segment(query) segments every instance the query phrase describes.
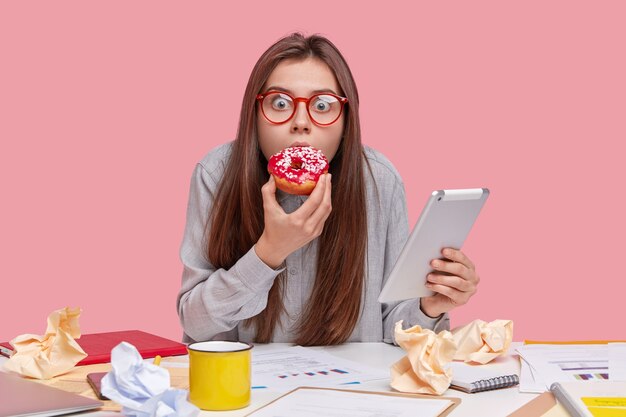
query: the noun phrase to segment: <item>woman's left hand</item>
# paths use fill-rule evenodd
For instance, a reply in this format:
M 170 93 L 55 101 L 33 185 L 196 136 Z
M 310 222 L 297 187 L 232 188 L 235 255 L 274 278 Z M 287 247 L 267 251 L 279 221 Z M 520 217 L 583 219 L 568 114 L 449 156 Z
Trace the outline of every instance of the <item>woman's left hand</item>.
M 455 308 L 468 302 L 471 297 L 476 293 L 480 278 L 476 272 L 474 264 L 464 253 L 459 250 L 450 248 L 446 248 L 441 251 L 445 259 L 438 259 L 431 261 L 431 266 L 434 271 L 427 276 L 426 287 L 436 293 L 431 296 L 421 298 L 421 308 L 424 313 L 431 317 L 436 317 Z

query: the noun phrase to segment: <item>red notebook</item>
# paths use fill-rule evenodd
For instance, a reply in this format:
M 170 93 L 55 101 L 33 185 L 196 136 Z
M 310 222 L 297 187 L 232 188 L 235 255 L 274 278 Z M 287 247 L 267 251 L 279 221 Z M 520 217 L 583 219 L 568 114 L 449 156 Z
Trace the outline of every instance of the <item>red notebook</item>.
M 143 358 L 152 358 L 158 355 L 165 356 L 186 355 L 187 351 L 186 345 L 172 340 L 138 330 L 123 331 L 100 333 L 86 334 L 75 340 L 88 355 L 76 365 L 76 366 L 110 362 L 110 358 L 111 350 L 122 341 L 127 342 L 135 346 Z M 0 343 L 1 348 L 0 351 L 4 356 L 9 356 L 13 350 L 12 346 L 8 342 Z

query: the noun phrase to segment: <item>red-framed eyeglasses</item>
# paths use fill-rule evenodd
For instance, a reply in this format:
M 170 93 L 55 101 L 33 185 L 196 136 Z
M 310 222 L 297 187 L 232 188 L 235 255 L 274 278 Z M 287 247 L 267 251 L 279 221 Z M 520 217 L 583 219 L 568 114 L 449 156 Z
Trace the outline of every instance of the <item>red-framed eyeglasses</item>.
M 308 98 L 302 97 L 294 97 L 286 92 L 276 91 L 271 91 L 257 95 L 256 99 L 259 101 L 263 115 L 271 124 L 282 124 L 287 122 L 292 119 L 296 112 L 298 102 L 304 102 L 310 119 L 316 124 L 320 126 L 327 126 L 333 124 L 340 118 L 344 106 L 348 99 L 331 93 L 326 93 L 316 94 Z

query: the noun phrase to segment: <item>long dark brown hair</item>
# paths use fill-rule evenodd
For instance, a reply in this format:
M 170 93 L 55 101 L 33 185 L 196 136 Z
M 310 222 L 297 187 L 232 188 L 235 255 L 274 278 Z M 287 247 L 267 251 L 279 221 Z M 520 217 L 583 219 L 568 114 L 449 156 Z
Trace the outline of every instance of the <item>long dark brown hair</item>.
M 344 96 L 348 98 L 343 135 L 339 148 L 331 163 L 329 171 L 333 179 L 332 204 L 333 209 L 318 240 L 317 270 L 312 294 L 301 317 L 295 342 L 301 345 L 326 345 L 343 343 L 349 338 L 359 318 L 365 273 L 367 230 L 364 176 L 364 159 L 358 112 L 359 101 L 356 85 L 347 63 L 337 48 L 327 38 L 317 35 L 306 37 L 298 32 L 279 40 L 262 55 L 253 69 L 244 94 L 237 135 L 207 223 L 207 257 L 215 267 L 229 269 L 259 240 L 264 228 L 264 217 L 261 187 L 269 178 L 266 168 L 267 162 L 259 148 L 257 132 L 257 106 L 255 98 L 276 66 L 285 59 L 304 59 L 312 57 L 322 60 L 333 71 Z M 270 341 L 281 314 L 284 310 L 283 291 L 285 276 L 285 271 L 277 277 L 269 294 L 266 309 L 246 322 L 256 326 L 256 342 L 265 343 Z

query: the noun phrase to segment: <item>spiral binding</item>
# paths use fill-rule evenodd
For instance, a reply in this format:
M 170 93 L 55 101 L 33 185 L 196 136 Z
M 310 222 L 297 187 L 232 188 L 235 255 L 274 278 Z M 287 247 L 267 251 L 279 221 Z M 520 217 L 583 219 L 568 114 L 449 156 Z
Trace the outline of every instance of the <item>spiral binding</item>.
M 510 387 L 519 384 L 519 376 L 514 374 L 515 375 L 509 375 L 491 378 L 477 381 L 471 383 L 472 388 L 471 392 L 478 392 L 496 389 Z

